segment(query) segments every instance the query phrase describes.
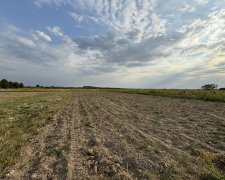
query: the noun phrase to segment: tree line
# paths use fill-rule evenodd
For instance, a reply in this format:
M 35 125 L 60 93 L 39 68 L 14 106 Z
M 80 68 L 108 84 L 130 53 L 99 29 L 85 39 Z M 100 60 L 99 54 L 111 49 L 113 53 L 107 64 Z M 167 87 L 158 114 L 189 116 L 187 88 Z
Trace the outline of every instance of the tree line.
M 203 90 L 214 90 L 218 88 L 218 85 L 212 84 L 207 84 L 201 87 Z M 218 90 L 225 90 L 225 88 L 221 88 Z
M 22 83 L 15 82 L 9 81 L 5 79 L 2 79 L 0 82 L 0 88 L 6 89 L 7 88 L 24 88 L 24 84 Z

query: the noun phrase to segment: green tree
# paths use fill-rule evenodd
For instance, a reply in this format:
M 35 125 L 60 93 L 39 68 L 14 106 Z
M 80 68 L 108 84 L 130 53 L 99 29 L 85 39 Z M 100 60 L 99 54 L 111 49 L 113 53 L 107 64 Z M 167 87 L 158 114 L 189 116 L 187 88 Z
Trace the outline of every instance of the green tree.
M 24 88 L 24 84 L 22 83 L 20 83 L 19 86 L 20 88 Z
M 19 86 L 20 86 L 18 82 L 14 82 L 13 84 L 14 88 L 19 88 Z
M 40 85 L 36 85 L 36 87 L 40 87 Z
M 7 89 L 5 88 L 9 88 L 9 82 L 5 79 L 3 79 L 1 80 L 2 84 L 2 88 Z
M 13 88 L 14 86 L 13 87 L 13 82 L 11 81 L 9 81 L 9 88 Z
M 2 88 L 2 82 L 0 80 L 0 88 Z
M 203 90 L 212 90 L 217 89 L 218 85 L 212 84 L 207 84 L 201 87 Z

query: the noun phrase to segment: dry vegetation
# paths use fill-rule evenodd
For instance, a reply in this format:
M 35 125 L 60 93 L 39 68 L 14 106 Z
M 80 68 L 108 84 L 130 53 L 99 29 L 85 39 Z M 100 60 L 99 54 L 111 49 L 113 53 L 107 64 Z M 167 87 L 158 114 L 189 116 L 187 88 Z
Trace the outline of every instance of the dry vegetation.
M 225 104 L 221 102 L 212 102 L 190 99 L 181 99 L 165 97 L 149 96 L 111 92 L 103 90 L 80 90 L 74 92 L 71 98 L 53 118 L 51 123 L 42 128 L 38 135 L 31 140 L 15 165 L 8 168 L 4 171 L 3 179 L 101 179 L 148 179 L 157 180 L 182 179 L 205 180 L 223 180 L 225 171 Z M 27 99 L 34 98 L 21 106 L 15 105 L 17 101 L 12 102 L 11 109 L 23 109 L 27 107 L 37 107 L 39 102 L 44 93 L 37 96 L 38 97 L 35 102 L 35 96 L 26 97 Z M 2 122 L 13 124 L 9 118 L 5 118 Z M 1 146 L 0 157 L 7 146 Z M 33 127 L 36 122 L 35 117 L 32 117 Z M 14 137 L 14 134 L 10 136 L 5 133 L 5 137 Z M 58 95 L 49 98 L 56 100 Z M 15 112 L 10 110 L 8 114 Z M 48 97 L 45 93 L 44 99 Z M 1 109 L 6 106 L 1 105 Z M 37 114 L 37 119 L 41 114 Z M 29 118 L 24 118 L 27 122 Z M 15 128 L 15 126 L 9 126 L 11 128 Z M 30 117 L 30 114 L 24 117 Z
M 188 99 L 196 99 L 201 100 L 212 101 L 225 102 L 225 90 L 197 90 L 179 89 L 111 89 L 110 91 L 127 93 L 134 94 L 152 95 L 156 96 L 169 97 L 179 98 Z

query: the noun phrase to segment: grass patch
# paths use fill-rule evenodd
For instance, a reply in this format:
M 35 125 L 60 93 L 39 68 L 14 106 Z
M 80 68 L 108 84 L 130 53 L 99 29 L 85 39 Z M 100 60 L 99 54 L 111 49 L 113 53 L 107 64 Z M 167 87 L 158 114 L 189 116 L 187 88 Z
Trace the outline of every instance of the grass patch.
M 101 109 L 101 106 L 99 105 L 95 102 L 93 102 L 94 105 L 96 109 Z
M 135 137 L 133 134 L 129 134 L 128 138 L 132 141 L 134 142 L 137 141 L 136 135 Z
M 225 180 L 225 175 L 221 175 L 217 170 L 215 170 L 214 166 L 211 166 L 210 170 L 202 174 L 200 178 L 202 180 Z
M 53 92 L 49 93 L 49 92 L 29 97 L 18 98 L 14 101 L 7 103 L 2 103 L 0 106 L 1 112 L 6 112 L 15 119 L 12 120 L 8 119 L 0 119 L 0 153 L 0 176 L 5 168 L 14 164 L 26 146 L 28 141 L 35 135 L 39 132 L 41 128 L 52 121 L 53 114 L 59 110 L 62 106 L 71 96 L 71 92 L 65 91 L 63 92 Z M 43 108 L 45 105 L 40 104 L 40 99 L 43 100 L 45 99 L 48 103 L 51 99 L 55 102 L 48 105 L 49 109 Z M 39 109 L 35 108 L 38 102 L 40 106 L 39 105 Z M 60 97 L 60 100 L 56 101 L 54 100 Z

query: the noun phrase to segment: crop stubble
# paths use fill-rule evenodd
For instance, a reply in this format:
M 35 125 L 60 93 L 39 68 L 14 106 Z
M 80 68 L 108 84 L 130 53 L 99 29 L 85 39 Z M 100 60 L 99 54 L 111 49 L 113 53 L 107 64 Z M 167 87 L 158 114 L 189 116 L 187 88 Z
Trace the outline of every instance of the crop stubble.
M 86 90 L 82 91 L 75 91 L 72 97 L 55 116 L 52 124 L 47 125 L 27 147 L 15 166 L 9 168 L 4 179 L 103 179 L 107 178 L 122 179 L 201 179 L 205 172 L 209 172 L 212 165 L 219 172 L 223 174 L 225 170 L 224 167 L 225 140 L 225 118 L 224 103 L 199 101 L 200 100 L 186 100 L 119 93 L 96 90 Z

